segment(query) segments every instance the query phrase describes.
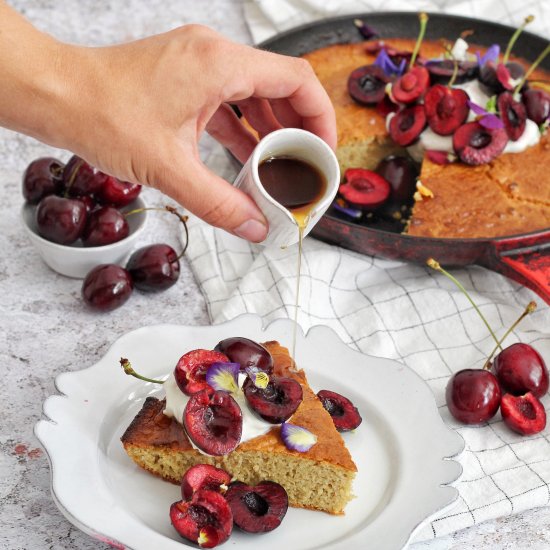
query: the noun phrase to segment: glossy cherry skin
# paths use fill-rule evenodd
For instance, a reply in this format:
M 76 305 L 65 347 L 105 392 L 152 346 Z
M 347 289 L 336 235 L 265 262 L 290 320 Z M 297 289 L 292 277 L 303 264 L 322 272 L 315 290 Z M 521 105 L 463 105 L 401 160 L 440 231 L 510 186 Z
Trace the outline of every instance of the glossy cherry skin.
M 88 163 L 78 156 L 74 155 L 69 161 L 66 166 L 63 173 L 63 184 L 66 192 L 69 196 L 76 197 L 84 195 L 91 195 L 97 192 L 103 184 L 105 175 L 96 170 Z
M 242 372 L 247 368 L 256 368 L 271 375 L 273 368 L 273 359 L 269 351 L 260 344 L 247 338 L 241 337 L 230 337 L 221 341 L 216 345 L 215 350 L 224 354 L 228 357 L 231 362 L 240 363 Z
M 133 253 L 128 262 L 126 268 L 130 273 L 134 281 L 136 288 L 145 291 L 159 291 L 167 289 L 176 283 L 179 277 L 180 271 L 180 265 L 177 254 L 172 247 L 166 244 L 153 244 L 139 249 Z
M 538 125 L 543 124 L 550 116 L 550 94 L 544 90 L 540 89 L 533 89 L 535 88 L 524 91 L 522 96 L 528 118 L 532 119 Z
M 84 230 L 87 218 L 87 212 L 84 203 L 76 199 L 65 198 L 54 195 L 48 195 L 41 200 L 37 207 L 36 214 L 36 223 L 39 234 L 46 239 L 59 244 L 68 245 L 76 241 L 82 234 Z
M 390 199 L 397 202 L 404 203 L 410 202 L 416 189 L 416 183 L 418 175 L 418 171 L 415 165 L 409 158 L 402 156 L 391 156 L 383 159 L 376 168 L 376 172 L 384 178 L 389 183 L 391 188 Z
M 522 343 L 516 343 L 506 348 L 497 355 L 493 362 L 493 369 L 503 391 L 517 396 L 530 392 L 537 397 L 541 397 L 547 393 L 549 386 L 549 375 L 548 370 L 542 357 L 532 346 Z
M 101 264 L 90 271 L 83 282 L 82 289 L 82 297 L 87 305 L 97 310 L 106 311 L 112 310 L 121 306 L 129 299 L 133 289 L 133 283 L 129 273 L 123 268 L 115 264 Z
M 82 235 L 82 243 L 87 247 L 103 246 L 117 242 L 125 238 L 129 235 L 129 226 L 127 221 L 123 214 L 115 208 L 105 206 L 93 211 L 89 216 L 86 226 Z
M 124 182 L 112 176 L 104 175 L 103 183 L 100 188 L 96 193 L 96 197 L 101 203 L 118 207 L 122 207 L 127 205 L 137 198 L 141 191 L 141 185 L 128 182 Z
M 64 164 L 60 161 L 51 157 L 43 157 L 35 160 L 29 164 L 23 176 L 22 189 L 23 195 L 26 201 L 31 204 L 36 204 L 45 196 L 61 192 L 63 186 L 62 179 Z
M 450 412 L 458 420 L 466 424 L 478 424 L 487 421 L 494 416 L 499 407 L 501 399 L 501 391 L 497 379 L 490 371 L 483 369 L 464 369 L 454 374 L 450 379 L 446 388 L 446 402 Z

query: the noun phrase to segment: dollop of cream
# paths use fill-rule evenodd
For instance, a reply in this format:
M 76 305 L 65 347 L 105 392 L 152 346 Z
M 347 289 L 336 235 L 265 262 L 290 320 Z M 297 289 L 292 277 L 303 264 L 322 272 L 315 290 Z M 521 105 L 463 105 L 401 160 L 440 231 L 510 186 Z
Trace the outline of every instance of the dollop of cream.
M 449 153 L 454 153 L 452 135 L 448 136 L 443 136 L 435 133 L 431 128 L 427 127 L 420 135 L 417 141 L 407 148 L 409 155 L 417 162 L 421 163 L 426 150 L 442 151 Z M 536 144 L 540 141 L 540 132 L 538 127 L 534 121 L 527 119 L 525 130 L 518 140 L 508 142 L 502 154 L 515 153 L 519 153 Z M 489 100 L 490 96 L 485 93 L 477 80 L 472 80 L 452 87 L 463 89 L 469 95 L 470 101 L 484 108 Z M 468 121 L 475 120 L 476 115 L 471 109 L 468 117 Z M 393 114 L 392 112 L 386 119 L 387 126 Z
M 248 405 L 242 391 L 231 395 L 235 399 L 242 411 L 243 425 L 241 443 L 245 442 L 262 435 L 268 432 L 274 425 L 263 420 L 254 414 Z M 166 416 L 177 419 L 175 420 L 183 425 L 183 415 L 185 407 L 190 398 L 181 391 L 175 379 L 174 373 L 171 373 L 163 385 L 166 397 L 166 404 L 163 412 Z M 200 451 L 194 444 L 193 446 Z M 241 379 L 239 381 L 241 386 Z

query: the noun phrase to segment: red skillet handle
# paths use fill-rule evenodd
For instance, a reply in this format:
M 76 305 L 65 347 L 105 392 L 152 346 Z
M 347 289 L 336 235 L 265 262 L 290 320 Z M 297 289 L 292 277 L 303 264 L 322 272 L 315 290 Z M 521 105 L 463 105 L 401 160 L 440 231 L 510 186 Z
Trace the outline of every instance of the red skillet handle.
M 539 238 L 524 239 L 520 237 L 514 239 L 495 241 L 490 254 L 484 259 L 483 264 L 493 270 L 499 272 L 533 290 L 550 305 L 550 231 Z

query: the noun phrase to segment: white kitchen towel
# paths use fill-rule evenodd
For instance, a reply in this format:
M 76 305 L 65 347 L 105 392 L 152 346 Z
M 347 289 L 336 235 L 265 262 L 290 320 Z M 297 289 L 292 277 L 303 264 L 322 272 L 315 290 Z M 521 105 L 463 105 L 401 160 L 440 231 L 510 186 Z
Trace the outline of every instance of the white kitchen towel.
M 425 267 L 361 255 L 308 237 L 304 243 L 300 306 L 298 321 L 304 331 L 313 325 L 322 324 L 332 327 L 347 344 L 368 354 L 396 359 L 414 369 L 431 387 L 443 419 L 465 439 L 466 447 L 460 458 L 464 473 L 456 485 L 461 495 L 456 506 L 416 532 L 414 541 L 436 537 L 497 517 L 516 513 L 526 509 L 550 504 L 550 426 L 535 436 L 523 437 L 510 431 L 503 423 L 499 412 L 487 425 L 467 427 L 456 422 L 450 415 L 445 404 L 445 387 L 450 375 L 460 369 L 481 366 L 494 343 L 468 301 L 447 279 Z M 259 314 L 268 322 L 278 318 L 293 318 L 297 267 L 297 249 L 269 250 L 248 243 L 191 218 L 188 257 L 214 324 L 247 312 Z M 550 308 L 528 290 L 493 272 L 477 267 L 453 269 L 453 274 L 462 281 L 497 333 L 501 336 L 530 300 L 535 299 L 540 307 L 511 335 L 509 342 L 520 341 L 533 344 L 550 365 Z M 271 24 L 271 32 L 288 27 L 288 17 L 298 25 L 309 18 L 340 13 L 337 2 L 329 0 L 262 1 L 247 3 L 247 14 L 254 13 L 256 18 L 249 20 L 254 36 L 265 38 L 256 32 L 259 13 L 263 14 L 262 25 Z M 544 14 L 546 1 L 523 3 L 513 8 L 512 1 L 426 1 L 414 4 L 417 9 L 436 9 L 463 6 L 465 15 L 490 16 L 478 6 L 493 10 L 490 19 L 506 22 L 520 22 L 527 13 Z M 410 9 L 413 3 L 396 0 L 354 0 L 353 4 L 341 2 L 356 11 L 378 9 Z M 236 176 L 235 168 L 221 148 L 217 146 L 207 162 L 210 168 L 231 182 Z M 550 397 L 546 395 L 542 402 L 548 409 Z

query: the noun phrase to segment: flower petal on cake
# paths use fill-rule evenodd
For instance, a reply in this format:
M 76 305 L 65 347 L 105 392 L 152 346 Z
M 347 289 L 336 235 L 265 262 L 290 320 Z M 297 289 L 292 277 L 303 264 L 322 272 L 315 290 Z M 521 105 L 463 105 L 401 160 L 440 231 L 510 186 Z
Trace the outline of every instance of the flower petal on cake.
M 486 63 L 491 62 L 495 63 L 498 59 L 500 54 L 500 46 L 497 44 L 493 44 L 487 49 L 485 54 L 482 57 L 479 51 L 476 52 L 476 56 L 478 61 L 478 65 L 481 67 L 485 65 Z
M 269 375 L 264 371 L 256 367 L 246 367 L 245 370 L 246 373 L 256 387 L 261 389 L 265 389 L 269 383 Z
M 494 114 L 487 114 L 479 119 L 479 124 L 486 128 L 491 129 L 499 129 L 504 128 L 504 124 L 502 120 L 498 116 Z
M 305 428 L 286 422 L 281 425 L 281 436 L 285 445 L 288 449 L 300 452 L 307 452 L 317 441 L 317 436 Z
M 353 219 L 360 219 L 363 213 L 362 210 L 350 207 L 344 200 L 339 198 L 334 201 L 333 205 L 334 209 L 348 216 Z
M 214 362 L 208 369 L 206 376 L 206 381 L 213 389 L 235 393 L 239 390 L 238 381 L 238 374 L 240 370 L 240 363 L 222 362 Z

